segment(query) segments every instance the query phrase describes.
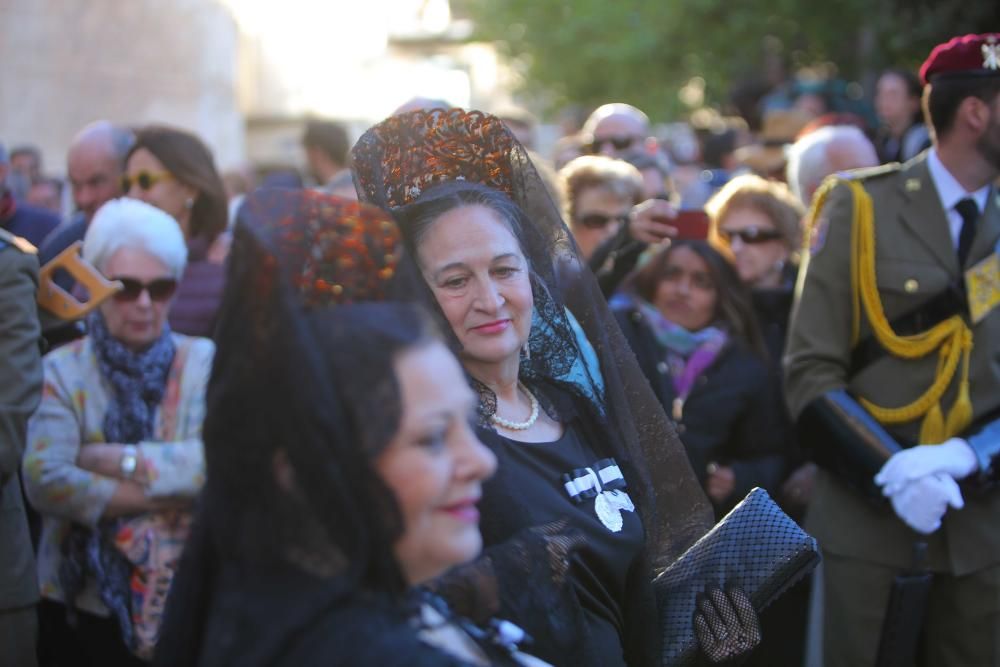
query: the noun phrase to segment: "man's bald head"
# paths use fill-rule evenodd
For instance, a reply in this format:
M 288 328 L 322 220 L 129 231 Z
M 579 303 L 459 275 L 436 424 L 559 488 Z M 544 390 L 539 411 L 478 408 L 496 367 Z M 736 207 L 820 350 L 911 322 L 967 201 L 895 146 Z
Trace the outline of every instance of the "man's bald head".
M 124 160 L 133 140 L 132 132 L 107 121 L 96 121 L 83 128 L 74 138 L 69 149 L 67 159 L 67 170 L 76 206 L 85 214 L 88 221 L 102 204 L 122 194 L 120 181 L 124 166 Z
M 633 151 L 638 143 L 645 141 L 650 133 L 649 117 L 636 107 L 623 103 L 609 103 L 599 107 L 589 116 L 581 132 L 591 144 L 592 152 L 618 158 Z

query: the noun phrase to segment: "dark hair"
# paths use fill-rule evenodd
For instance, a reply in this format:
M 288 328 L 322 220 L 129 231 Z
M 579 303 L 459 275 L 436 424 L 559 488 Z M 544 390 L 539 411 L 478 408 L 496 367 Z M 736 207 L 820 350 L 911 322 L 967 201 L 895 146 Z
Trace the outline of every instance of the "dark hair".
M 989 104 L 1000 94 L 1000 77 L 985 77 L 952 75 L 935 77 L 925 88 L 922 102 L 923 110 L 927 123 L 933 127 L 934 133 L 938 140 L 952 128 L 957 111 L 963 100 L 969 97 L 975 97 Z
M 358 304 L 314 309 L 305 318 L 310 332 L 320 348 L 321 372 L 333 381 L 341 403 L 341 434 L 348 437 L 328 444 L 331 462 L 342 470 L 335 478 L 311 473 L 323 468 L 322 462 L 297 454 L 293 444 L 288 446 L 289 457 L 302 491 L 314 500 L 308 510 L 323 523 L 339 552 L 352 555 L 349 561 L 364 589 L 401 594 L 407 587 L 392 548 L 405 529 L 400 509 L 393 492 L 375 471 L 373 461 L 389 444 L 400 428 L 404 409 L 396 365 L 400 355 L 441 341 L 429 317 L 418 305 L 387 302 Z M 322 515 L 352 511 L 356 516 L 343 522 Z M 328 488 L 339 484 L 339 503 L 331 505 Z M 355 507 L 343 503 L 343 495 L 354 496 Z
M 703 134 L 701 148 L 703 161 L 708 168 L 722 168 L 726 158 L 737 149 L 738 130 L 730 127 L 717 131 L 711 131 Z
M 558 384 L 569 372 L 574 360 L 582 356 L 563 302 L 560 281 L 566 276 L 556 274 L 558 249 L 553 239 L 545 235 L 545 228 L 531 221 L 521 207 L 503 192 L 472 181 L 449 181 L 430 189 L 414 202 L 394 212 L 407 251 L 397 270 L 396 298 L 414 300 L 429 308 L 453 353 L 461 354 L 461 344 L 415 261 L 421 240 L 433 224 L 444 214 L 461 206 L 481 205 L 495 212 L 515 238 L 526 260 L 532 294 L 533 308 L 529 346 L 533 349 L 545 348 L 547 352 L 522 359 L 520 370 L 522 378 Z M 487 418 L 495 408 L 495 395 L 474 378 L 470 378 L 480 395 L 480 418 Z M 596 387 L 596 381 L 585 367 L 586 381 Z M 552 333 L 557 331 L 567 334 L 564 339 Z M 569 382 L 567 386 L 571 392 L 577 390 Z M 543 408 L 550 409 L 543 401 Z
M 766 353 L 754 311 L 749 290 L 742 282 L 734 266 L 718 251 L 705 240 L 677 240 L 655 255 L 630 278 L 629 286 L 638 296 L 647 301 L 652 301 L 659 284 L 664 278 L 670 257 L 677 249 L 687 248 L 700 257 L 707 266 L 718 296 L 714 320 L 723 322 L 729 333 L 746 341 L 755 352 L 764 357 Z
M 889 75 L 897 76 L 905 85 L 907 95 L 911 98 L 920 98 L 923 87 L 917 75 L 912 71 L 908 69 L 897 67 L 884 69 L 879 78 Z
M 888 75 L 895 77 L 902 81 L 907 95 L 910 99 L 920 99 L 922 94 L 923 87 L 918 76 L 912 71 L 904 68 L 896 67 L 886 68 L 880 75 L 879 80 Z M 921 111 L 919 105 L 913 116 L 910 120 L 911 123 L 917 123 L 921 121 Z
M 138 149 L 146 149 L 180 182 L 195 189 L 197 193 L 191 212 L 189 238 L 203 237 L 211 241 L 227 228 L 228 220 L 228 203 L 223 183 L 216 169 L 212 154 L 205 144 L 195 135 L 186 131 L 166 126 L 150 125 L 136 131 L 135 140 L 128 152 L 126 162 Z
M 545 295 L 545 281 L 535 274 L 536 267 L 545 267 L 547 257 L 538 251 L 545 246 L 536 227 L 530 224 L 521 208 L 503 192 L 472 181 L 448 181 L 435 186 L 424 193 L 415 201 L 392 212 L 402 233 L 406 253 L 399 269 L 394 290 L 400 298 L 417 300 L 431 308 L 449 346 L 457 355 L 461 350 L 461 346 L 419 269 L 419 247 L 423 238 L 436 221 L 447 212 L 463 206 L 481 205 L 495 212 L 512 233 L 526 259 L 535 301 L 549 302 Z M 528 235 L 538 235 L 533 243 Z
M 347 165 L 350 143 L 346 129 L 337 122 L 325 120 L 312 120 L 307 122 L 306 129 L 302 139 L 302 144 L 307 148 L 314 148 L 322 152 L 339 165 Z
M 418 251 L 420 243 L 432 225 L 447 212 L 463 206 L 480 205 L 493 210 L 509 228 L 532 267 L 538 265 L 535 258 L 529 256 L 529 248 L 538 247 L 526 238 L 533 228 L 527 221 L 523 212 L 512 199 L 500 191 L 481 184 L 468 181 L 449 181 L 433 187 L 412 203 L 393 212 L 408 249 L 415 259 L 419 257 Z
M 266 355 L 282 359 L 259 363 L 260 371 L 250 378 L 239 366 L 248 352 L 240 342 L 230 348 L 228 336 L 219 340 L 219 354 L 210 385 L 204 432 L 208 478 L 202 501 L 212 518 L 216 550 L 225 557 L 266 569 L 298 552 L 321 557 L 357 588 L 401 594 L 407 586 L 392 546 L 405 529 L 395 497 L 371 464 L 398 431 L 403 411 L 394 362 L 400 354 L 436 340 L 426 315 L 415 304 L 373 303 L 302 310 L 296 307 L 287 310 L 300 324 L 289 328 L 288 322 L 266 336 Z M 275 473 L 275 457 L 284 457 L 295 484 L 289 491 Z
M 322 342 L 331 377 L 337 378 L 353 429 L 360 437 L 362 449 L 368 457 L 376 457 L 399 429 L 402 415 L 402 398 L 394 364 L 400 354 L 441 340 L 440 335 L 427 313 L 417 304 L 391 303 L 364 303 L 315 310 L 307 317 L 318 341 Z
M 40 166 L 42 159 L 42 155 L 40 150 L 38 147 L 31 145 L 20 145 L 22 146 L 17 146 L 11 149 L 9 153 L 9 159 L 12 160 L 23 155 L 31 156 Z

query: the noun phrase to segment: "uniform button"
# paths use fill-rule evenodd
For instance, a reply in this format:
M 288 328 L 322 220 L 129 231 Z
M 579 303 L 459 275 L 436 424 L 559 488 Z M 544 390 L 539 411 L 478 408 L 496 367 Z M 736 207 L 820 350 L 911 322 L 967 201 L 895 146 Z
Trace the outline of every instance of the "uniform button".
M 707 377 L 704 375 L 700 375 L 697 379 L 696 381 L 698 385 L 703 385 L 707 384 Z
M 919 289 L 919 284 L 917 280 L 911 278 L 906 280 L 903 287 L 905 292 L 911 294 L 916 293 Z
M 667 362 L 659 361 L 656 366 L 657 371 L 661 374 L 666 374 L 668 371 L 668 367 Z
M 638 322 L 642 320 L 642 315 L 638 312 L 632 312 L 632 320 Z

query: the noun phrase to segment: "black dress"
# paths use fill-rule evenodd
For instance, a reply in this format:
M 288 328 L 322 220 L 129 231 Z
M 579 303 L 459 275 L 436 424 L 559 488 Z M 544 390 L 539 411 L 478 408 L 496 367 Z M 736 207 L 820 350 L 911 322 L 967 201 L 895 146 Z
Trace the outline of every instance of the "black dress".
M 216 581 L 207 611 L 198 665 L 209 667 L 239 666 L 336 667 L 472 667 L 470 663 L 432 645 L 419 637 L 418 609 L 427 599 L 443 605 L 425 592 L 414 592 L 404 600 L 392 599 L 385 595 L 347 589 L 339 579 L 319 579 L 293 566 L 275 568 L 255 576 L 228 567 Z M 516 665 L 500 646 L 494 650 L 480 645 L 490 665 Z
M 495 476 L 485 483 L 483 488 L 481 528 L 486 548 L 506 542 L 526 527 L 542 525 L 563 518 L 583 536 L 583 543 L 574 556 L 568 573 L 575 602 L 582 614 L 582 632 L 570 657 L 562 646 L 535 629 L 535 643 L 527 650 L 552 664 L 625 665 L 630 622 L 638 624 L 638 620 L 630 618 L 636 600 L 642 598 L 651 576 L 642 557 L 645 537 L 640 518 L 627 496 L 628 490 L 625 469 L 619 481 L 604 485 L 604 491 L 571 497 L 567 482 L 589 477 L 588 469 L 595 471 L 605 480 L 616 475 L 607 472 L 617 463 L 588 442 L 578 419 L 567 422 L 562 437 L 551 443 L 527 443 L 510 440 L 489 429 L 480 429 L 480 437 L 497 455 L 499 465 Z M 514 621 L 526 626 L 529 633 L 534 629 L 521 618 L 513 617 Z M 611 527 L 598 517 L 598 505 L 602 510 Z M 573 613 L 569 610 L 553 610 L 553 613 Z
M 778 413 L 774 436 L 782 445 L 783 466 L 782 483 L 797 468 L 808 461 L 797 441 L 785 398 L 783 372 L 781 362 L 784 351 L 793 299 L 797 266 L 787 265 L 782 286 L 771 289 L 758 288 L 751 291 L 752 301 L 768 354 L 768 365 L 772 399 Z M 805 649 L 806 623 L 811 584 L 811 578 L 807 577 L 795 585 L 761 615 L 763 641 L 747 661 L 744 667 L 769 667 L 773 665 L 802 665 Z M 800 523 L 804 520 L 805 510 L 802 500 L 778 494 L 774 498 L 790 516 Z
M 784 459 L 782 481 L 798 467 L 807 461 L 798 444 L 794 432 L 794 427 L 785 398 L 782 362 L 793 298 L 794 267 L 788 267 L 784 283 L 781 287 L 770 289 L 755 289 L 751 290 L 752 302 L 768 355 L 767 359 L 770 399 L 775 408 L 775 423 L 773 427 L 773 439 L 780 444 L 780 450 Z M 778 495 L 774 498 L 781 504 L 784 510 L 798 520 L 803 518 L 804 508 L 790 499 Z

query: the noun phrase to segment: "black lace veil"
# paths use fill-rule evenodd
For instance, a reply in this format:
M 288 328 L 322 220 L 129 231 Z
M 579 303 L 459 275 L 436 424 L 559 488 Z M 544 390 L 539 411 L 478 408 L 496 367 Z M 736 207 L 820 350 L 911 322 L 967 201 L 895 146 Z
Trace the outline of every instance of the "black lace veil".
M 399 239 L 395 224 L 380 210 L 315 192 L 261 189 L 247 198 L 236 226 L 227 269 L 227 286 L 219 313 L 216 334 L 217 349 L 207 393 L 207 414 L 203 429 L 207 475 L 194 526 L 170 598 L 157 658 L 159 664 L 195 664 L 213 580 L 222 568 L 235 569 L 247 578 L 265 577 L 274 566 L 291 561 L 319 568 L 324 576 L 338 581 L 338 591 L 360 589 L 397 595 L 406 589 L 392 546 L 402 527 L 395 500 L 369 463 L 372 451 L 358 444 L 384 442 L 399 422 L 399 401 L 389 389 L 382 390 L 380 420 L 371 420 L 352 407 L 351 382 L 337 383 L 337 375 L 356 371 L 331 363 L 331 356 L 363 343 L 343 333 L 352 307 L 332 308 L 328 306 L 383 299 L 398 260 Z M 291 474 L 293 491 L 278 481 L 281 460 Z
M 408 286 L 444 319 L 413 262 L 413 240 L 408 223 L 420 217 L 420 208 L 439 198 L 476 190 L 478 184 L 505 193 L 521 212 L 513 226 L 531 266 L 535 308 L 528 358 L 522 360 L 522 378 L 554 383 L 582 399 L 600 424 L 605 446 L 640 478 L 631 482 L 646 532 L 650 563 L 655 570 L 668 565 L 712 526 L 712 511 L 691 469 L 684 448 L 669 423 L 608 308 L 595 279 L 583 263 L 568 230 L 526 152 L 497 118 L 483 113 L 440 109 L 396 115 L 369 129 L 352 150 L 356 186 L 361 200 L 390 211 L 401 225 L 410 265 L 398 275 L 421 284 Z

